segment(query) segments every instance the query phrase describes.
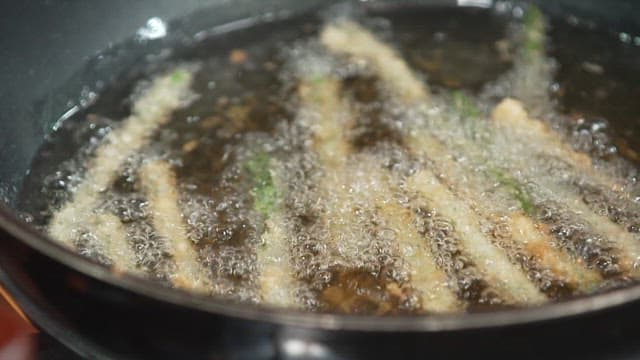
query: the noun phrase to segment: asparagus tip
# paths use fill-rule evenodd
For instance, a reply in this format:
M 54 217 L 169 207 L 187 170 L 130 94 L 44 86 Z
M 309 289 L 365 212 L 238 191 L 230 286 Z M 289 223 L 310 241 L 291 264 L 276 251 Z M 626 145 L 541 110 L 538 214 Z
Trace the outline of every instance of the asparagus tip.
M 452 99 L 454 108 L 458 110 L 464 118 L 476 118 L 480 116 L 481 112 L 471 98 L 461 91 L 457 90 L 452 93 Z
M 531 196 L 524 188 L 520 182 L 512 177 L 497 169 L 492 169 L 488 171 L 497 181 L 500 185 L 507 189 L 518 202 L 521 208 L 527 215 L 531 216 L 535 215 L 536 211 L 536 206 Z
M 535 5 L 529 5 L 523 19 L 524 27 L 524 47 L 527 53 L 543 51 L 544 47 L 545 23 L 543 12 Z
M 254 208 L 259 212 L 266 215 L 273 211 L 277 206 L 279 197 L 270 171 L 271 163 L 270 157 L 266 154 L 262 152 L 257 154 L 248 160 L 245 165 L 247 171 L 253 183 L 253 188 L 250 190 L 254 200 Z
M 181 68 L 174 70 L 171 74 L 171 81 L 176 84 L 180 84 L 184 82 L 188 79 L 189 75 L 188 71 L 186 69 Z

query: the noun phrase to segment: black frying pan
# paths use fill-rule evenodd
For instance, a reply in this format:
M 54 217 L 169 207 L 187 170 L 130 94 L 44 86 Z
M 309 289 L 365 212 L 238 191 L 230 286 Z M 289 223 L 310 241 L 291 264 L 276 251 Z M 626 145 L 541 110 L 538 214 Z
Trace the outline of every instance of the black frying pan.
M 136 63 L 142 54 L 158 51 L 163 46 L 214 25 L 223 25 L 269 12 L 284 15 L 318 10 L 325 2 L 318 0 L 219 1 L 211 0 L 70 1 L 4 1 L 0 7 L 0 140 L 0 196 L 8 205 L 0 205 L 0 282 L 6 286 L 37 325 L 79 353 L 90 358 L 145 358 L 248 359 L 271 358 L 448 358 L 486 355 L 519 358 L 564 357 L 599 358 L 612 353 L 622 357 L 640 353 L 640 286 L 587 298 L 536 308 L 455 316 L 407 317 L 384 318 L 310 314 L 257 308 L 203 298 L 134 278 L 119 276 L 55 244 L 19 220 L 12 208 L 16 193 L 35 152 L 57 117 L 66 111 L 66 99 L 76 97 L 82 84 L 111 79 L 113 74 Z M 632 1 L 566 1 L 539 4 L 557 17 L 568 13 L 591 19 L 608 27 L 631 33 L 640 30 L 640 7 Z M 170 26 L 176 29 L 167 38 L 134 47 L 126 40 L 150 17 L 178 18 L 197 11 L 188 22 L 178 20 Z M 451 1 L 417 1 L 425 4 L 454 5 Z M 113 60 L 99 63 L 94 60 L 98 52 Z M 370 2 L 362 6 L 379 6 L 381 2 Z

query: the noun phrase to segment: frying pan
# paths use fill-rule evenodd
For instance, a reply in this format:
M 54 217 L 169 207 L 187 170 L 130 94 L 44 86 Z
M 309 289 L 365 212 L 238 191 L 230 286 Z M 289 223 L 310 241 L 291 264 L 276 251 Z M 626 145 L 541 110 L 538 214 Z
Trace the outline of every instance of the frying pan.
M 422 317 L 418 316 L 379 317 L 314 314 L 255 307 L 209 299 L 127 276 L 117 275 L 59 246 L 21 220 L 15 210 L 16 195 L 37 149 L 60 116 L 74 110 L 68 99 L 76 98 L 83 85 L 113 80 L 115 74 L 141 61 L 145 54 L 156 53 L 171 44 L 193 38 L 194 34 L 224 32 L 252 24 L 252 20 L 271 19 L 320 10 L 328 1 L 262 0 L 225 1 L 207 0 L 144 0 L 132 1 L 22 0 L 3 1 L 0 7 L 0 165 L 0 231 L 0 281 L 14 296 L 31 319 L 40 327 L 83 356 L 96 359 L 178 358 L 201 359 L 297 359 L 408 358 L 504 357 L 515 358 L 564 357 L 574 358 L 633 357 L 640 349 L 640 286 L 561 303 L 526 309 L 472 314 Z M 576 15 L 630 34 L 640 31 L 640 6 L 632 1 L 575 1 L 565 0 L 538 4 L 553 16 Z M 150 18 L 171 19 L 168 36 L 158 40 L 140 41 L 131 38 Z M 398 1 L 367 1 L 357 6 L 398 5 Z M 426 5 L 455 6 L 455 1 L 413 1 Z M 484 1 L 467 2 L 482 5 Z

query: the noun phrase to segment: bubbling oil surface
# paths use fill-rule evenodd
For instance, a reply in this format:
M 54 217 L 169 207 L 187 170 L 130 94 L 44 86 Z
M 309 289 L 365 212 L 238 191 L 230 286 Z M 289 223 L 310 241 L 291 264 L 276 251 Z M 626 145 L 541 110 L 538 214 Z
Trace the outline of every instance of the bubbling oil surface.
M 94 155 L 162 73 L 188 63 L 194 74 L 189 97 L 153 135 L 148 142 L 122 163 L 110 188 L 95 192 L 93 214 L 111 214 L 121 221 L 126 244 L 132 251 L 135 275 L 176 287 L 174 275 L 180 265 L 167 237 L 154 224 L 158 209 L 150 200 L 139 168 L 157 160 L 169 165 L 181 215 L 168 226 L 182 230 L 207 281 L 206 294 L 236 301 L 272 305 L 264 293 L 268 287 L 282 286 L 278 298 L 290 296 L 285 305 L 311 311 L 380 314 L 481 311 L 528 304 L 515 302 L 486 274 L 493 259 L 478 260 L 465 247 L 463 222 L 442 214 L 435 200 L 408 185 L 414 175 L 428 170 L 479 220 L 474 229 L 507 255 L 507 260 L 552 301 L 588 294 L 566 276 L 554 273 L 524 246 L 505 241 L 513 234 L 512 223 L 504 219 L 518 211 L 525 190 L 537 212 L 529 215 L 539 232 L 549 238 L 549 248 L 566 252 L 571 260 L 598 279 L 592 291 L 604 291 L 634 279 L 611 240 L 598 229 L 627 228 L 631 238 L 639 233 L 636 168 L 619 156 L 619 146 L 604 120 L 592 121 L 598 109 L 576 105 L 571 86 L 581 83 L 566 70 L 580 62 L 544 58 L 562 69 L 559 77 L 517 64 L 517 45 L 509 34 L 523 26 L 514 5 L 506 9 L 432 9 L 396 10 L 355 16 L 380 39 L 392 45 L 421 81 L 429 81 L 432 94 L 429 103 L 412 109 L 393 99 L 391 90 L 367 64 L 328 53 L 317 38 L 326 20 L 313 17 L 298 18 L 205 40 L 195 48 L 175 49 L 174 55 L 154 73 L 144 73 L 125 83 L 115 83 L 99 95 L 96 103 L 62 125 L 41 148 L 23 190 L 22 209 L 32 215 L 32 223 L 46 232 L 55 213 L 75 197 Z M 535 105 L 543 122 L 562 134 L 572 148 L 593 157 L 595 171 L 605 171 L 620 180 L 617 189 L 594 186 L 591 178 L 568 167 L 561 158 L 532 156 L 532 149 L 543 154 L 544 149 L 514 141 L 510 134 L 496 133 L 488 119 L 491 108 L 511 92 L 513 72 L 523 72 L 552 94 Z M 95 229 L 72 229 L 72 248 L 94 261 L 114 268 L 119 258 L 109 257 L 104 240 Z M 320 122 L 329 112 L 334 119 L 333 141 L 348 150 L 335 164 L 314 147 L 322 133 Z M 451 168 L 428 148 L 423 154 L 407 150 L 415 132 L 439 141 L 448 151 Z M 610 221 L 615 225 L 593 226 L 563 201 L 576 198 L 595 213 L 592 221 Z M 335 93 L 300 96 L 301 83 L 322 87 L 329 77 L 340 82 Z M 455 104 L 461 92 L 475 109 L 471 115 Z M 416 285 L 425 268 L 433 275 L 427 288 Z M 552 35 L 572 26 L 554 21 Z M 514 174 L 508 179 L 493 176 L 494 168 Z M 415 254 L 426 254 L 434 266 L 417 261 Z M 279 268 L 277 283 L 264 278 Z M 633 161 L 635 152 L 628 146 L 622 152 Z M 559 41 L 572 43 L 577 39 L 560 36 Z M 429 301 L 446 304 L 431 310 Z M 570 114 L 585 112 L 577 121 Z M 438 295 L 444 288 L 451 298 Z M 279 254 L 270 246 L 277 241 Z

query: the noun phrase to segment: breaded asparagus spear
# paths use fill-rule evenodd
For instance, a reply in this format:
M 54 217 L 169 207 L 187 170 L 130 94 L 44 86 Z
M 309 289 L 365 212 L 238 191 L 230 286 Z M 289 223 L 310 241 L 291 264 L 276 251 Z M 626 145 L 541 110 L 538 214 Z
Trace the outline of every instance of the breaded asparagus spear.
M 526 102 L 529 109 L 539 116 L 552 108 L 549 92 L 552 80 L 552 65 L 546 54 L 546 20 L 543 14 L 537 6 L 530 4 L 526 9 L 521 29 L 515 33 L 515 41 L 520 44 L 515 57 L 514 68 L 510 74 L 509 80 L 511 84 L 512 96 Z
M 332 42 L 332 40 L 340 37 L 335 35 L 323 37 L 323 43 L 332 51 L 353 56 L 362 57 L 375 64 L 384 61 L 367 58 L 374 55 L 358 49 L 363 48 L 378 48 L 386 46 L 370 35 L 364 36 L 359 36 L 359 40 L 366 40 L 370 43 L 360 43 L 360 45 L 355 51 L 343 41 Z M 430 150 L 427 143 L 437 144 L 440 142 L 427 132 L 409 130 L 412 136 L 409 143 L 413 143 L 417 150 L 424 150 L 428 155 Z M 323 32 L 333 34 L 343 31 L 355 39 L 354 32 L 365 32 L 367 31 L 352 23 L 345 27 L 343 24 L 330 25 Z M 406 65 L 402 66 L 396 66 L 394 69 L 400 73 L 389 75 L 379 75 L 382 80 L 392 77 L 396 77 L 404 79 L 413 79 L 408 81 L 421 83 L 411 72 Z M 398 88 L 398 82 L 389 82 L 390 90 L 397 94 L 397 98 L 402 99 L 403 90 Z M 381 54 L 387 56 L 391 56 L 395 58 L 393 62 L 402 61 L 393 51 L 389 49 Z M 458 102 L 462 107 L 470 108 L 468 102 L 463 98 L 457 98 Z M 423 96 L 417 101 L 428 102 L 428 96 Z M 380 72 L 380 66 L 373 66 L 375 72 Z M 431 157 L 436 163 L 439 161 L 438 155 Z M 447 165 L 439 167 L 442 169 L 449 169 Z M 519 193 L 520 197 L 524 200 L 524 195 Z M 475 115 L 470 113 L 465 116 Z M 426 95 L 429 91 L 423 91 Z M 416 101 L 416 97 L 410 100 Z M 527 227 L 527 229 L 532 229 L 532 227 Z M 446 178 L 455 178 L 451 176 Z
M 158 236 L 165 239 L 165 248 L 173 257 L 176 268 L 174 274 L 169 274 L 172 283 L 178 287 L 209 294 L 211 290 L 211 275 L 202 265 L 193 243 L 189 238 L 186 232 L 186 226 L 179 205 L 179 195 L 176 185 L 176 177 L 169 164 L 162 160 L 155 160 L 143 165 L 140 170 L 140 179 L 142 187 L 150 205 L 153 226 Z
M 107 257 L 111 260 L 113 268 L 119 272 L 134 273 L 138 272 L 136 261 L 136 255 L 127 238 L 127 232 L 121 221 L 117 216 L 108 213 L 94 214 L 89 220 L 91 224 L 90 227 L 98 240 L 104 243 L 103 248 Z
M 402 58 L 391 48 L 377 39 L 369 32 L 360 26 L 350 21 L 344 21 L 327 25 L 321 32 L 321 41 L 328 49 L 336 53 L 343 54 L 361 59 L 371 64 L 372 68 L 398 100 L 408 105 L 413 105 L 429 102 L 429 92 L 425 85 L 409 68 Z M 516 285 L 510 282 L 506 284 L 514 293 L 523 289 L 531 290 L 524 297 L 539 300 L 544 298 L 515 267 L 503 273 L 517 274 L 520 283 Z M 430 190 L 446 191 L 441 195 L 451 199 L 455 198 L 448 190 L 440 184 L 436 185 L 429 181 L 416 182 L 411 180 L 407 182 L 418 187 L 414 189 L 419 191 L 428 198 L 437 197 L 437 194 L 431 194 L 423 189 L 428 185 L 433 185 Z M 501 260 L 505 260 L 504 255 L 492 249 L 493 245 L 482 235 L 474 235 L 468 238 L 472 241 L 464 245 L 490 251 Z M 505 269 L 512 266 L 508 261 L 501 261 L 501 266 L 483 269 L 492 280 L 497 280 L 501 275 L 491 273 L 496 269 Z M 415 144 L 422 143 L 430 138 L 435 141 L 430 135 L 422 133 L 415 133 Z M 447 214 L 455 223 L 468 220 L 458 219 L 461 214 L 453 211 Z M 427 170 L 424 170 L 423 178 L 437 181 L 434 175 Z M 357 47 L 351 44 L 357 39 Z M 471 217 L 471 212 L 463 214 Z M 438 203 L 441 207 L 447 205 Z M 482 267 L 482 260 L 478 263 Z M 460 209 L 468 209 L 466 206 Z M 477 220 L 475 214 L 473 218 Z
M 296 300 L 296 290 L 298 286 L 294 277 L 290 259 L 290 230 L 286 224 L 282 198 L 283 186 L 279 185 L 277 161 L 265 152 L 259 151 L 248 159 L 245 164 L 245 168 L 249 176 L 254 209 L 259 213 L 264 221 L 264 230 L 261 236 L 262 243 L 256 250 L 258 271 L 260 272 L 259 287 L 261 301 L 265 304 L 281 307 L 296 307 L 300 305 Z
M 334 75 L 327 73 L 313 74 L 313 78 L 309 80 L 310 74 L 303 75 L 299 89 L 302 111 L 315 113 L 318 118 L 313 127 L 313 148 L 318 155 L 320 164 L 327 171 L 320 187 L 330 195 L 327 208 L 333 221 L 327 222 L 327 227 L 333 238 L 348 242 L 353 236 L 344 236 L 362 225 L 353 222 L 351 213 L 332 213 L 331 211 L 344 211 L 346 203 L 352 201 L 353 195 L 348 192 L 353 174 L 347 173 L 345 166 L 352 151 L 348 132 L 353 125 L 354 116 L 349 105 L 339 98 L 340 90 L 339 80 Z M 404 259 L 408 262 L 409 271 L 412 275 L 412 287 L 421 294 L 423 309 L 430 312 L 450 312 L 460 307 L 447 283 L 445 274 L 437 268 L 429 251 L 411 224 L 414 217 L 409 211 L 386 201 L 381 204 L 381 193 L 358 194 L 362 206 L 378 208 L 379 216 L 391 227 L 400 231 L 395 238 L 401 252 L 410 254 Z M 389 183 L 387 177 L 377 164 L 369 164 L 365 161 L 358 169 L 364 173 L 374 172 L 369 176 L 380 177 L 382 182 Z M 406 96 L 410 98 L 422 95 L 420 83 L 414 82 L 419 88 L 411 90 L 419 93 L 406 92 Z M 388 66 L 403 66 L 402 63 L 380 63 L 381 68 Z M 347 267 L 350 254 L 344 254 Z M 355 260 L 359 254 L 352 254 Z M 324 33 L 322 37 L 333 35 Z M 362 161 L 354 158 L 355 163 Z M 357 235 L 352 240 L 359 240 Z
M 368 205 L 375 208 L 378 214 L 381 225 L 395 232 L 395 242 L 398 247 L 398 253 L 402 255 L 411 277 L 411 288 L 417 292 L 421 300 L 422 310 L 433 313 L 441 313 L 454 312 L 464 306 L 456 298 L 456 285 L 449 281 L 446 273 L 438 268 L 434 258 L 422 235 L 416 229 L 416 215 L 409 209 L 400 204 L 395 193 L 399 193 L 398 179 L 393 178 L 393 175 L 379 164 L 379 159 L 369 154 L 362 154 L 356 158 L 361 165 L 358 169 L 373 183 L 380 184 L 369 197 L 373 199 L 373 203 Z
M 180 67 L 153 80 L 147 90 L 135 101 L 131 115 L 122 122 L 121 126 L 110 133 L 105 137 L 104 142 L 96 151 L 94 156 L 88 163 L 84 179 L 73 191 L 71 200 L 64 204 L 61 209 L 54 213 L 49 225 L 48 231 L 52 238 L 69 247 L 74 247 L 79 229 L 83 229 L 92 224 L 93 210 L 98 206 L 100 194 L 109 188 L 118 175 L 118 171 L 130 156 L 134 155 L 138 150 L 148 144 L 150 136 L 161 126 L 169 121 L 172 112 L 183 105 L 189 95 L 194 69 L 187 67 Z M 114 235 L 112 240 L 116 241 L 119 237 Z
M 408 66 L 391 47 L 378 41 L 375 36 L 354 22 L 347 20 L 343 21 L 324 27 L 321 33 L 321 41 L 330 51 L 347 55 L 368 62 L 384 83 L 389 83 L 391 88 L 398 92 L 398 97 L 404 101 L 410 103 L 423 101 L 429 97 L 429 91 L 424 85 L 411 71 Z

